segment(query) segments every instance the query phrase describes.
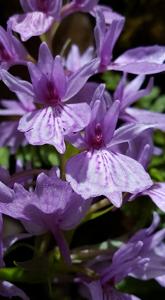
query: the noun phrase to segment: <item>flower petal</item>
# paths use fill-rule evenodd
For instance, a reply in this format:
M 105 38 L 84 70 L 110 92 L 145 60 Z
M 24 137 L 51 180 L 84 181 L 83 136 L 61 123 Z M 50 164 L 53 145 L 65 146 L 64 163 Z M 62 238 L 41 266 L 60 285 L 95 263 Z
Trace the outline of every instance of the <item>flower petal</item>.
M 114 61 L 114 65 L 113 65 L 109 67 L 113 69 L 135 74 L 152 74 L 161 72 L 165 70 L 165 64 L 163 64 L 163 63 L 165 59 L 165 47 L 161 46 L 150 46 L 148 47 L 140 47 L 128 50 Z
M 106 150 L 98 150 L 100 151 L 88 152 L 83 152 L 73 157 L 67 162 L 66 171 L 66 177 L 67 181 L 71 183 L 72 188 L 85 199 L 98 196 L 104 195 L 109 198 L 111 192 L 128 192 L 133 193 L 144 190 L 152 185 L 152 182 L 149 176 L 144 169 L 139 163 L 132 159 L 126 156 L 119 154 L 111 153 Z M 119 197 L 119 202 L 115 205 L 119 206 L 122 204 Z
M 31 37 L 40 35 L 44 33 L 49 29 L 52 24 L 54 20 L 55 19 L 51 16 L 49 16 L 42 12 L 37 11 L 33 12 L 30 12 L 25 14 L 19 15 L 18 14 L 11 17 L 8 22 L 10 28 L 11 26 L 12 30 L 20 34 L 21 38 L 22 41 L 26 41 Z
M 65 150 L 65 145 L 63 135 L 64 134 L 63 129 L 62 123 L 60 115 L 56 112 L 56 110 L 50 107 L 47 107 L 47 108 L 25 114 L 20 120 L 18 130 L 25 133 L 25 135 L 29 143 L 33 145 L 37 145 L 50 144 L 57 148 L 57 150 L 62 154 Z
M 132 121 L 135 122 L 148 125 L 154 125 L 155 128 L 165 131 L 165 114 L 163 113 L 154 112 L 142 109 L 132 108 L 127 108 L 125 111 L 127 115 L 131 118 L 132 118 Z

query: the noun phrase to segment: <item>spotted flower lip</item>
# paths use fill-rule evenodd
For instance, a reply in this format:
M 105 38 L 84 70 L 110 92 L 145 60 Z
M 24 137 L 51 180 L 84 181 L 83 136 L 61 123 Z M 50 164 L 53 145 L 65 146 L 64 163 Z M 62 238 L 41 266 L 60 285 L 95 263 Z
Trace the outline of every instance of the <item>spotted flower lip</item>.
M 91 103 L 92 113 L 90 123 L 85 129 L 85 133 L 82 135 L 79 133 L 70 137 L 70 142 L 77 147 L 84 150 L 81 153 L 68 160 L 66 167 L 66 178 L 76 192 L 81 195 L 86 199 L 90 197 L 94 197 L 104 195 L 117 207 L 121 206 L 122 202 L 121 192 L 139 191 L 152 185 L 152 180 L 142 166 L 135 160 L 127 156 L 114 151 L 113 147 L 118 144 L 131 141 L 136 136 L 148 128 L 147 126 L 130 124 L 123 126 L 115 131 L 116 125 L 118 120 L 120 109 L 120 101 L 116 100 L 106 112 L 106 107 L 102 97 L 103 97 L 105 89 L 104 85 L 100 85 L 95 92 Z M 78 167 L 79 172 L 76 171 Z
M 67 134 L 79 131 L 85 127 L 89 123 L 91 111 L 89 105 L 86 103 L 73 103 L 65 104 L 69 100 L 79 92 L 85 84 L 89 77 L 95 73 L 98 65 L 98 60 L 96 59 L 88 63 L 68 77 L 65 73 L 60 55 L 53 58 L 46 44 L 47 43 L 42 43 L 40 47 L 39 56 L 37 65 L 30 63 L 28 63 L 29 70 L 32 82 L 32 84 L 18 79 L 6 72 L 2 72 L 2 76 L 5 83 L 13 92 L 23 94 L 24 98 L 29 97 L 33 97 L 34 101 L 40 108 L 24 114 L 24 116 L 20 119 L 18 129 L 22 132 L 24 132 L 27 139 L 30 144 L 37 145 L 50 144 L 56 147 L 57 150 L 61 153 L 65 152 L 64 136 Z
M 14 31 L 20 34 L 22 42 L 27 40 L 33 36 L 37 36 L 47 32 L 53 23 L 54 22 L 60 19 L 60 13 L 62 5 L 62 1 L 60 0 L 31 0 L 25 1 L 27 0 L 21 0 L 20 3 L 25 13 L 21 15 L 22 14 L 18 14 L 13 16 L 9 18 L 8 22 L 8 26 Z

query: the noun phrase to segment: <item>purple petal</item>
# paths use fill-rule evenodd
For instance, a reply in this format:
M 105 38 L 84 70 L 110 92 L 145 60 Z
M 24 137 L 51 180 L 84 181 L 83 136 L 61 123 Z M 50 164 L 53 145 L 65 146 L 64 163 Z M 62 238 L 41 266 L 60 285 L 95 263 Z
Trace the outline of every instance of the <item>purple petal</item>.
M 22 116 L 26 111 L 18 101 L 12 100 L 1 100 L 1 103 L 4 108 L 2 109 L 0 109 L 0 115 L 3 116 L 7 116 L 12 115 L 10 116 L 16 115 L 20 115 Z
M 161 72 L 165 70 L 165 66 L 163 63 L 165 59 L 165 47 L 161 46 L 152 46 L 148 47 L 140 47 L 128 50 L 114 61 L 114 66 L 112 66 L 112 69 L 118 70 L 130 73 L 137 74 L 152 74 Z
M 39 54 L 38 61 L 37 65 L 41 72 L 47 76 L 49 79 L 51 76 L 53 61 L 53 57 L 50 50 L 48 46 L 44 41 L 40 46 L 39 50 Z
M 124 18 L 120 20 L 114 20 L 111 25 L 104 38 L 104 41 L 101 52 L 101 63 L 103 66 L 107 66 L 110 62 L 112 58 L 112 52 L 116 42 L 119 36 L 120 35 L 124 25 Z
M 96 16 L 96 26 L 94 30 L 96 44 L 97 54 L 99 56 L 101 55 L 101 51 L 105 36 L 106 30 L 106 26 L 104 18 L 104 16 L 101 11 L 97 11 Z
M 79 103 L 77 104 L 69 104 L 64 106 L 61 112 L 61 119 L 64 130 L 65 135 L 82 130 L 84 128 L 87 126 L 90 120 L 91 114 L 91 110 L 88 104 L 86 103 Z
M 158 283 L 163 287 L 165 287 L 165 275 L 161 276 L 155 278 Z
M 26 98 L 26 101 L 29 101 L 30 98 L 30 102 L 32 102 L 34 98 L 34 94 L 32 84 L 31 84 L 28 82 L 20 79 L 12 75 L 6 71 L 5 70 L 1 70 L 1 74 L 3 82 L 4 82 L 11 91 L 17 94 L 20 100 L 20 101 L 24 102 L 25 101 L 24 98 Z
M 63 135 L 64 134 L 62 121 L 60 115 L 57 114 L 56 109 L 50 108 L 52 107 L 46 107 L 48 108 L 38 110 L 30 113 L 25 114 L 20 120 L 18 130 L 25 133 L 27 139 L 29 143 L 33 145 L 37 145 L 50 144 L 57 148 L 57 150 L 61 153 L 65 152 L 65 147 Z
M 10 28 L 11 26 L 12 30 L 20 34 L 21 38 L 22 41 L 26 41 L 31 37 L 40 35 L 48 31 L 54 20 L 55 19 L 51 16 L 49 16 L 42 12 L 37 11 L 35 12 L 31 12 L 21 15 L 15 15 L 11 17 L 10 18 L 8 22 Z
M 11 148 L 11 152 L 14 154 L 20 145 L 25 145 L 26 143 L 26 141 L 23 134 L 17 130 L 18 124 L 18 122 L 16 121 L 5 121 L 7 122 L 2 122 L 0 125 L 0 147 L 4 147 L 8 146 Z
M 155 183 L 152 187 L 147 190 L 141 193 L 144 195 L 148 195 L 157 206 L 164 212 L 165 212 L 165 183 Z
M 152 182 L 149 176 L 144 169 L 139 163 L 132 159 L 126 156 L 119 154 L 110 153 L 105 150 L 90 152 L 83 152 L 71 158 L 68 162 L 66 168 L 66 177 L 67 181 L 71 183 L 72 188 L 85 199 L 102 195 L 109 197 L 110 193 L 115 192 L 128 192 L 132 193 L 145 190 L 144 189 L 152 186 Z M 119 198 L 118 207 L 120 204 L 120 200 Z
M 133 108 L 127 108 L 125 111 L 128 116 L 131 117 L 133 122 L 142 123 L 140 124 L 147 125 L 153 125 L 155 129 L 156 128 L 165 131 L 165 114 L 156 112 L 154 112 L 146 110 Z
M 127 85 L 126 86 L 124 90 L 123 97 L 122 105 L 121 109 L 125 108 L 125 107 L 129 106 L 135 102 L 139 99 L 145 96 L 149 95 L 153 87 L 153 78 L 150 79 L 146 88 L 139 90 L 141 85 L 142 83 L 143 85 L 144 79 L 145 78 L 143 75 L 139 75 Z
M 67 101 L 68 100 L 77 94 L 83 87 L 87 81 L 90 76 L 94 75 L 99 65 L 99 59 L 95 59 L 88 63 L 83 67 L 68 78 L 67 88 L 65 96 L 63 99 L 63 101 Z
M 62 58 L 60 56 L 56 56 L 54 62 L 52 76 L 52 78 L 55 84 L 55 86 L 61 99 L 64 98 L 65 98 L 65 94 L 67 86 L 66 76 L 64 70 L 62 63 Z
M 125 125 L 116 130 L 112 139 L 108 146 L 109 147 L 111 147 L 118 144 L 128 142 L 132 140 L 142 133 L 145 131 L 145 130 L 156 127 L 152 124 L 153 125 L 136 124 L 130 123 L 132 124 Z
M 105 144 L 111 143 L 110 142 L 113 136 L 117 123 L 119 115 L 120 109 L 120 101 L 118 100 L 116 100 L 109 109 L 107 113 L 105 115 L 103 128 L 104 138 Z

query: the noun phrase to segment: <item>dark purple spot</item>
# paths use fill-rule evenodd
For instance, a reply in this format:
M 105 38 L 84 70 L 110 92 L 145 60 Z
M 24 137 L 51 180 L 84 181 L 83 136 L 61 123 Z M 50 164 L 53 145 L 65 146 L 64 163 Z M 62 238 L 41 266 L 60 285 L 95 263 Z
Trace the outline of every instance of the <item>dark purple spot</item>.
M 1 42 L 0 43 L 0 62 L 5 61 L 9 61 L 11 58 L 10 54 L 9 54 Z
M 37 6 L 38 10 L 43 12 L 46 13 L 48 12 L 49 8 L 49 0 L 37 0 Z
M 48 80 L 47 85 L 46 101 L 46 102 L 48 105 L 55 106 L 60 103 L 60 98 L 58 94 L 58 92 L 53 82 L 49 81 Z

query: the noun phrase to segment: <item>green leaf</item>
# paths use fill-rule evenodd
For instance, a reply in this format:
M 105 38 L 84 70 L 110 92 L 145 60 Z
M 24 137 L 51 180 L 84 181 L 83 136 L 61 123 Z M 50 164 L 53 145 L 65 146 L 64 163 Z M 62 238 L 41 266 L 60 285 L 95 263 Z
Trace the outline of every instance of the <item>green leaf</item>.
M 10 167 L 9 166 L 9 149 L 7 147 L 3 147 L 1 148 L 0 149 L 0 166 L 2 166 L 6 168 Z
M 106 72 L 101 76 L 103 77 L 101 77 L 104 82 L 105 82 L 107 90 L 108 89 L 114 91 L 118 84 L 120 80 L 121 76 L 118 74 L 114 72 Z

